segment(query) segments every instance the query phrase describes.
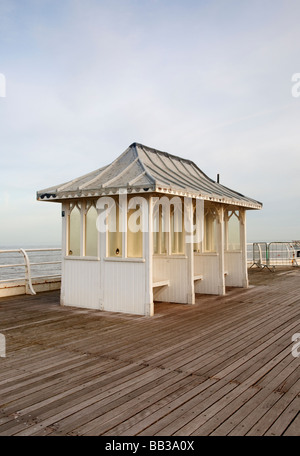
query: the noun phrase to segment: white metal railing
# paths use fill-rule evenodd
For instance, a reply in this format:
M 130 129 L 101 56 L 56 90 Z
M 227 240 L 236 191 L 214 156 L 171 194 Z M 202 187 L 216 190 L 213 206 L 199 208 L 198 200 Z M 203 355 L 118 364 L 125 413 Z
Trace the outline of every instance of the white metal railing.
M 262 269 L 264 268 L 273 269 L 277 266 L 300 266 L 300 245 L 294 241 L 290 242 L 279 242 L 256 242 L 252 244 L 252 263 L 251 267 L 256 266 Z
M 47 254 L 50 258 L 50 252 L 61 252 L 61 248 L 37 248 L 25 249 L 19 248 L 21 249 L 10 249 L 0 250 L 0 260 L 3 253 L 4 254 L 20 254 L 23 261 L 22 263 L 14 263 L 0 264 L 0 284 L 9 282 L 24 281 L 25 285 L 25 290 L 26 294 L 36 294 L 33 287 L 32 279 L 60 278 L 62 273 L 54 273 L 39 275 L 32 275 L 32 267 L 37 267 L 40 271 L 44 265 L 56 265 L 61 264 L 61 260 L 43 261 L 31 261 L 28 253 L 34 253 L 36 254 L 40 252 Z M 1 279 L 1 271 L 8 268 L 16 268 L 14 269 L 24 268 L 24 277 L 14 277 L 13 275 L 4 279 Z M 13 261 L 15 258 L 13 256 Z

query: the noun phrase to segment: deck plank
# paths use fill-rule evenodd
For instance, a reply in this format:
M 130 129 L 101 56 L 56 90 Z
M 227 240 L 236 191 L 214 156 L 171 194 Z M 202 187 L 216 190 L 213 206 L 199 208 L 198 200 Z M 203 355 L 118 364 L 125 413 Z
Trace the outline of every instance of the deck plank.
M 59 306 L 59 292 L 53 291 L 31 296 L 17 296 L 0 299 L 0 332 L 6 336 L 7 357 L 0 359 L 0 435 L 178 435 L 300 435 L 299 422 L 300 359 L 292 356 L 292 335 L 300 330 L 300 268 L 291 268 L 276 272 L 250 270 L 251 289 L 228 288 L 226 296 L 196 295 L 196 305 L 156 303 L 154 318 Z

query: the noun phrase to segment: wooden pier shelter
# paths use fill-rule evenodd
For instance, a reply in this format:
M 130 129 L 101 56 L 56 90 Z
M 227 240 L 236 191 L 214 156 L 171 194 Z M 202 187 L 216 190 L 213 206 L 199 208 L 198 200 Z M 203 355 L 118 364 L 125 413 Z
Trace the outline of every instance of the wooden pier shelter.
M 195 293 L 225 295 L 225 286 L 248 287 L 246 240 L 246 210 L 261 209 L 261 203 L 228 188 L 206 176 L 193 162 L 134 142 L 115 160 L 109 165 L 65 183 L 37 192 L 37 199 L 41 201 L 58 202 L 62 204 L 62 248 L 63 252 L 62 271 L 61 305 L 65 305 L 152 316 L 154 312 L 154 300 L 191 304 L 195 304 Z

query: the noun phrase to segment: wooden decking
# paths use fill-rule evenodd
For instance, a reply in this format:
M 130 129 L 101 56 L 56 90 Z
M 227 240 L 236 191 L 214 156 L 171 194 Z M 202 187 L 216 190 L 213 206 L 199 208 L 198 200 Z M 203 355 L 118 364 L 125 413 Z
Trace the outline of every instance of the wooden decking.
M 0 299 L 0 332 L 6 336 L 6 358 L 0 358 L 0 435 L 109 435 L 118 436 L 146 435 L 150 436 L 233 435 L 300 435 L 299 393 L 300 389 L 299 368 L 300 358 L 292 356 L 292 335 L 300 331 L 300 270 L 294 269 L 275 272 L 250 270 L 250 280 L 257 285 L 246 290 L 232 288 L 225 297 L 198 296 L 194 306 L 160 303 L 155 304 L 155 316 L 151 318 L 59 307 L 59 293 L 54 291 L 32 296 L 22 296 Z

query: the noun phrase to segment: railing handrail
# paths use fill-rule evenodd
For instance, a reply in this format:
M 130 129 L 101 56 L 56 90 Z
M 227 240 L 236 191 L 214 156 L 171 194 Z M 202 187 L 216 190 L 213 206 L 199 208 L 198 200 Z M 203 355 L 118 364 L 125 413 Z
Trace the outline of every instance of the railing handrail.
M 28 252 L 33 251 L 60 251 L 63 249 L 59 248 L 26 248 L 22 250 L 24 250 Z M 0 253 L 7 253 L 16 252 L 20 252 L 21 249 L 20 248 L 18 249 L 0 249 Z
M 26 294 L 36 294 L 33 288 L 32 279 L 36 279 L 49 277 L 53 278 L 60 277 L 60 274 L 55 275 L 55 274 L 48 275 L 32 276 L 31 271 L 31 266 L 36 266 L 48 264 L 61 264 L 61 260 L 53 261 L 31 262 L 27 253 L 28 252 L 46 252 L 61 251 L 61 248 L 28 248 L 24 249 L 20 248 L 18 249 L 0 249 L 0 254 L 7 253 L 19 253 L 22 255 L 24 262 L 16 264 L 8 264 L 0 265 L 0 268 L 21 267 L 25 267 L 25 277 L 17 278 L 13 278 L 2 280 L 0 280 L 0 284 L 1 283 L 16 281 L 25 280 L 25 290 Z

